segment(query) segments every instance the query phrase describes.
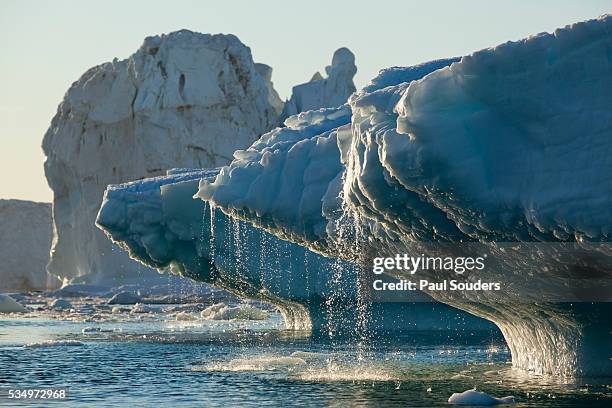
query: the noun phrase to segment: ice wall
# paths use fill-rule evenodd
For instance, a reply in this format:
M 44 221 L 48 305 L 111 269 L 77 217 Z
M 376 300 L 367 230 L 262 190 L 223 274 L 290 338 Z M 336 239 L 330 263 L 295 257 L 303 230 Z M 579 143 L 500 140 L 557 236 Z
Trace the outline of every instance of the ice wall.
M 103 278 L 118 277 L 143 269 L 142 265 L 130 260 L 124 252 L 116 250 L 94 224 L 106 185 L 164 174 L 167 169 L 175 167 L 214 167 L 230 162 L 234 150 L 247 146 L 278 122 L 278 112 L 281 103 L 270 82 L 271 70 L 268 66 L 254 64 L 250 50 L 232 35 L 205 35 L 184 30 L 160 36 L 148 37 L 137 51 L 127 59 L 108 62 L 92 68 L 73 84 L 66 94 L 44 138 L 43 147 L 46 157 L 45 170 L 48 182 L 54 193 L 53 208 L 54 236 L 49 272 L 62 278 L 89 275 L 93 281 Z
M 328 77 L 323 77 L 319 72 L 315 73 L 310 81 L 293 87 L 291 97 L 285 104 L 280 119 L 281 124 L 290 116 L 303 112 L 323 108 L 327 108 L 339 106 L 345 104 L 348 98 L 356 89 L 353 82 L 353 78 L 357 70 L 355 63 L 355 56 L 348 48 L 342 47 L 335 51 L 333 56 L 331 65 L 324 68 Z
M 502 294 L 430 292 L 435 298 L 491 320 L 501 328 L 512 351 L 514 366 L 536 372 L 575 376 L 612 374 L 611 302 L 612 254 L 608 243 L 612 225 L 609 147 L 612 136 L 612 57 L 612 17 L 606 16 L 474 53 L 419 80 L 383 88 L 373 84 L 351 97 L 350 107 L 299 115 L 285 132 L 273 131 L 247 150 L 235 153 L 235 160 L 212 181 L 202 180 L 198 195 L 234 217 L 244 219 L 281 237 L 330 255 L 353 260 L 360 252 L 387 256 L 396 253 L 427 253 L 435 256 L 488 255 L 487 268 L 480 274 L 463 277 L 467 282 L 477 279 L 503 282 Z M 360 242 L 358 250 L 346 246 L 347 241 Z M 351 115 L 350 125 L 344 120 L 334 121 Z M 441 278 L 430 272 L 428 279 Z
M 17 200 L 8 200 L 0 199 L 0 260 L 0 292 L 40 290 L 46 290 L 49 285 L 53 286 L 54 282 L 49 282 L 45 268 L 49 258 L 52 237 L 51 204 Z

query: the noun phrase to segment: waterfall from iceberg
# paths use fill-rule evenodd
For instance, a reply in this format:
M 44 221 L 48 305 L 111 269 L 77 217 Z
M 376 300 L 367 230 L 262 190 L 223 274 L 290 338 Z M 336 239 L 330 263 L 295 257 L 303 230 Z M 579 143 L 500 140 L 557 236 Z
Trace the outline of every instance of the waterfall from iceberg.
M 436 302 L 422 293 L 413 294 L 379 295 L 369 300 L 367 313 L 370 319 L 364 319 L 358 283 L 362 278 L 361 268 L 355 263 L 334 258 L 326 258 L 294 243 L 280 239 L 270 233 L 228 216 L 213 206 L 192 197 L 197 193 L 200 180 L 215 178 L 219 170 L 198 170 L 174 169 L 168 176 L 112 186 L 107 189 L 96 223 L 110 238 L 128 251 L 131 258 L 138 260 L 147 266 L 164 270 L 169 266 L 171 272 L 232 291 L 238 295 L 275 304 L 283 314 L 287 328 L 325 334 L 330 336 L 359 335 L 372 330 L 381 333 L 403 329 L 434 330 L 496 330 L 491 324 L 453 308 Z

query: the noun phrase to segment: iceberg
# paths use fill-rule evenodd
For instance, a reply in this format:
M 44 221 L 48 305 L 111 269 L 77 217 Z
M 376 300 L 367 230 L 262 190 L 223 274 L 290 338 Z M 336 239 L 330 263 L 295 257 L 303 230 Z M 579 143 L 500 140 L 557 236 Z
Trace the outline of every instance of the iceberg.
M 304 113 L 288 119 L 286 131 L 273 130 L 244 151 L 235 152 L 233 163 L 222 168 L 214 180 L 201 179 L 198 196 L 225 213 L 325 255 L 352 261 L 369 257 L 408 253 L 458 257 L 479 254 L 487 257 L 487 270 L 461 279 L 480 278 L 504 284 L 501 292 L 427 292 L 435 299 L 490 320 L 500 328 L 510 348 L 514 366 L 534 372 L 567 376 L 611 375 L 612 371 L 611 304 L 612 253 L 609 243 L 612 224 L 610 178 L 612 164 L 607 155 L 612 137 L 612 118 L 608 109 L 612 102 L 612 16 L 605 16 L 480 51 L 413 81 L 393 85 L 379 79 L 350 97 L 349 104 L 336 109 Z M 433 280 L 448 276 L 425 270 L 421 276 Z M 396 278 L 407 278 L 405 273 L 395 272 Z M 388 76 L 404 72 L 386 71 Z
M 88 275 L 89 283 L 102 284 L 111 279 L 152 272 L 116 249 L 95 226 L 95 220 L 106 185 L 164 174 L 167 169 L 177 167 L 214 167 L 229 163 L 235 149 L 246 147 L 277 123 L 282 104 L 271 83 L 271 68 L 264 64 L 255 64 L 249 48 L 232 35 L 209 35 L 183 30 L 164 35 L 148 37 L 134 54 L 123 60 L 114 60 L 91 68 L 69 88 L 43 140 L 43 149 L 46 156 L 45 171 L 49 185 L 53 191 L 53 215 L 54 237 L 48 271 L 62 280 Z

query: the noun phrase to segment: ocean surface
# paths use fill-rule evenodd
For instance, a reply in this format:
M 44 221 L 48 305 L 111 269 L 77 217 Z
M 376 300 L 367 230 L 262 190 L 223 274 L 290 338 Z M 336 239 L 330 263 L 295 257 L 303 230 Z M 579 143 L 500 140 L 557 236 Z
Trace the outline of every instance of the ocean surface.
M 265 321 L 178 320 L 158 306 L 145 313 L 92 314 L 93 318 L 77 319 L 69 314 L 0 315 L 0 389 L 32 387 L 66 387 L 69 399 L 58 401 L 19 401 L 0 398 L 1 406 L 93 406 L 252 407 L 328 406 L 333 407 L 415 407 L 448 406 L 447 400 L 452 393 L 475 388 L 497 397 L 513 395 L 516 399 L 515 407 L 612 407 L 612 380 L 584 380 L 580 382 L 527 375 L 511 368 L 510 355 L 502 339 L 489 332 L 406 332 L 392 339 L 374 334 L 366 340 L 313 338 L 305 334 L 284 331 L 281 315 L 272 311 Z

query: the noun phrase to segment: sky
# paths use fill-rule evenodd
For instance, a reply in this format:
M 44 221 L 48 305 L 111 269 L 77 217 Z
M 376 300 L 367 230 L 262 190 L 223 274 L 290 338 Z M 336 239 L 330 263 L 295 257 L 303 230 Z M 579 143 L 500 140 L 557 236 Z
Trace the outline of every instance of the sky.
M 124 59 L 137 50 L 146 36 L 184 29 L 208 33 L 233 33 L 250 48 L 256 62 L 263 62 L 273 67 L 273 82 L 282 99 L 289 96 L 293 85 L 309 80 L 315 71 L 323 72 L 335 49 L 347 45 L 356 56 L 357 73 L 355 80 L 357 88 L 364 86 L 382 67 L 405 66 L 444 57 L 465 55 L 477 50 L 594 17 L 612 11 L 612 0 L 529 0 L 495 1 L 491 0 L 351 1 L 264 1 L 225 0 L 221 1 L 152 0 L 140 1 L 70 1 L 0 0 L 0 197 L 50 202 L 53 196 L 45 180 L 43 165 L 45 158 L 41 148 L 42 139 L 66 90 L 90 67 L 115 58 Z

